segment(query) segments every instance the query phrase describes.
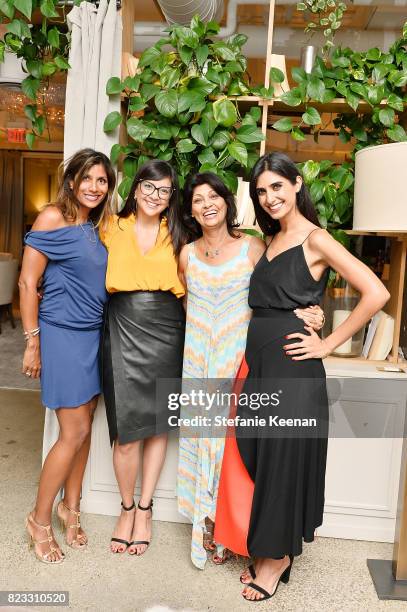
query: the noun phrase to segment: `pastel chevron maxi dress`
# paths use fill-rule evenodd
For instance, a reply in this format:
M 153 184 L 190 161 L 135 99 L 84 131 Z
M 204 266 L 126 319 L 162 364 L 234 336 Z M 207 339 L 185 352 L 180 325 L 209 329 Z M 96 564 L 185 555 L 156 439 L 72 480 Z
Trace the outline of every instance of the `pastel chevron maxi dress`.
M 243 357 L 251 311 L 248 305 L 248 289 L 253 267 L 248 257 L 250 238 L 243 235 L 240 251 L 236 256 L 220 265 L 212 265 L 197 258 L 193 242 L 189 247 L 186 277 L 188 301 L 183 368 L 184 385 L 191 379 L 211 379 L 211 383 L 217 379 L 232 384 Z M 220 437 L 207 438 L 197 437 L 180 437 L 178 476 L 178 506 L 180 513 L 190 519 L 193 525 L 192 532 L 191 557 L 193 564 L 200 569 L 204 568 L 207 557 L 203 544 L 203 536 L 206 516 L 214 521 L 219 480 L 224 448 L 224 439 Z M 217 553 L 221 553 L 223 547 L 219 545 Z

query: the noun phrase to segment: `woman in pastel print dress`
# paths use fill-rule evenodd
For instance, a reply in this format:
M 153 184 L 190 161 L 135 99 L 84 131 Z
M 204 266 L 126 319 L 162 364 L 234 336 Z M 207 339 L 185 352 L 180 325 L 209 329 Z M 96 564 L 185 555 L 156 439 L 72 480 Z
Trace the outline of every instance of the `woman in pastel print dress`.
M 80 526 L 79 511 L 81 486 L 89 452 L 92 420 L 100 389 L 98 354 L 104 306 L 107 296 L 105 289 L 107 254 L 98 237 L 98 226 L 110 216 L 111 201 L 115 185 L 115 176 L 109 160 L 104 154 L 86 148 L 76 153 L 68 162 L 62 177 L 56 202 L 46 206 L 38 216 L 31 230 L 25 237 L 25 249 L 19 283 L 22 323 L 27 343 L 23 359 L 23 375 L 40 379 L 43 405 L 56 411 L 60 431 L 58 440 L 48 453 L 41 472 L 35 506 L 26 519 L 26 527 L 37 558 L 44 563 L 57 564 L 64 560 L 64 554 L 55 539 L 51 524 L 51 516 L 54 500 L 63 486 L 64 495 L 57 508 L 57 515 L 66 533 L 65 542 L 73 548 L 82 549 L 87 545 L 87 536 Z M 42 276 L 44 293 L 40 304 L 37 293 L 37 286 Z
M 250 279 L 254 267 L 264 252 L 265 246 L 263 240 L 238 231 L 236 220 L 237 212 L 233 194 L 215 174 L 208 172 L 194 175 L 187 183 L 184 192 L 184 222 L 191 241 L 180 252 L 179 273 L 187 289 L 187 313 L 183 368 L 183 391 L 201 388 L 202 379 L 228 386 L 222 390 L 229 392 L 244 354 L 247 332 L 251 314 L 247 299 Z M 214 553 L 212 558 L 215 563 L 223 563 L 228 558 L 228 551 L 213 541 L 213 531 L 218 487 L 224 448 L 222 431 L 219 427 L 214 437 L 206 437 L 207 432 L 202 431 L 194 438 L 193 431 L 181 430 L 179 450 L 178 485 L 178 507 L 180 512 L 192 521 L 191 559 L 194 565 L 202 570 L 205 565 L 208 551 Z M 297 314 L 320 329 L 321 321 L 320 310 L 312 307 Z

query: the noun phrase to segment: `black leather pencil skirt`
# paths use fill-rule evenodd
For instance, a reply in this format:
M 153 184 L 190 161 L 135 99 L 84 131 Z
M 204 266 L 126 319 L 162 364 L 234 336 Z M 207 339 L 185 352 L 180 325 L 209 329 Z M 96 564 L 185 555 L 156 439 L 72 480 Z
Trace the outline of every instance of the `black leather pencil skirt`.
M 185 326 L 185 315 L 181 300 L 171 292 L 157 291 L 114 292 L 110 297 L 107 306 L 101 352 L 102 383 L 111 445 L 116 438 L 121 445 L 127 443 L 167 432 L 170 428 L 168 418 L 172 413 L 168 409 L 168 393 L 180 391 L 181 383 Z

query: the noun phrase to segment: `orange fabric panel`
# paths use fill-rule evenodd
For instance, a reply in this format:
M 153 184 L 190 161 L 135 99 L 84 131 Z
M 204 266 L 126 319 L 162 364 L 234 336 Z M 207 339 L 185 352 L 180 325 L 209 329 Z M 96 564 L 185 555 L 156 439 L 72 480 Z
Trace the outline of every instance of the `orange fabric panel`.
M 250 477 L 242 460 L 239 452 L 235 435 L 234 427 L 229 427 L 227 433 L 218 494 L 214 539 L 232 551 L 244 556 L 249 556 L 247 548 L 247 539 L 254 488 L 254 484 Z M 248 367 L 244 358 L 234 382 L 233 392 L 239 395 L 248 372 Z M 233 418 L 236 414 L 237 405 L 231 407 L 230 417 Z

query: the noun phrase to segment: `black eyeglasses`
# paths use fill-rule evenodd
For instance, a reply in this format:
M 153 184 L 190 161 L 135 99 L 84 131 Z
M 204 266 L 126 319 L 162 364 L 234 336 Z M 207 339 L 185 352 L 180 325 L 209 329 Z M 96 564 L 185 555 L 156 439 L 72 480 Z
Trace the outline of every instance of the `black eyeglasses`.
M 171 197 L 172 194 L 175 190 L 175 188 L 165 186 L 157 187 L 149 181 L 143 180 L 139 180 L 141 192 L 145 195 L 152 195 L 156 191 L 158 192 L 158 196 L 160 199 L 167 200 Z

